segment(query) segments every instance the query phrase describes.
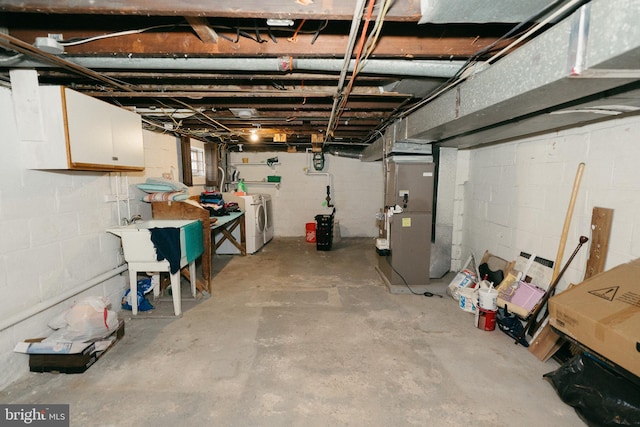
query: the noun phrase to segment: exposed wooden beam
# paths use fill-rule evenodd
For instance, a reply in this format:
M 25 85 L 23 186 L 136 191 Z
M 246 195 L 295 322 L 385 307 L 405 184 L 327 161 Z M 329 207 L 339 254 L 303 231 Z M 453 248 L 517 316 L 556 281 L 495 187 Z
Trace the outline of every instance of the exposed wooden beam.
M 345 52 L 348 38 L 346 34 L 321 34 L 312 45 L 313 34 L 299 34 L 295 43 L 290 42 L 285 38 L 280 38 L 278 44 L 267 38 L 261 43 L 242 37 L 235 43 L 226 39 L 221 40 L 223 33 L 218 29 L 219 43 L 202 43 L 196 34 L 183 28 L 171 31 L 142 33 L 95 40 L 89 43 L 66 47 L 65 51 L 68 56 L 79 55 L 153 55 L 223 55 L 231 57 L 278 57 L 282 56 L 327 57 L 336 57 L 336 53 Z M 417 28 L 415 32 L 408 31 L 404 34 L 381 34 L 373 55 L 377 58 L 409 58 L 413 59 L 436 58 L 465 58 L 473 54 L 495 41 L 496 37 L 427 35 L 420 33 Z M 63 34 L 65 39 L 83 39 L 105 34 L 101 32 L 64 28 L 20 29 L 9 27 L 10 35 L 32 44 L 36 37 L 45 37 L 50 33 Z M 227 34 L 235 39 L 235 34 Z
M 194 0 L 179 2 L 172 0 L 116 0 L 104 1 L 86 0 L 64 1 L 36 0 L 0 0 L 0 11 L 40 13 L 96 14 L 113 15 L 184 16 L 242 18 L 260 18 L 352 20 L 356 0 L 343 0 L 339 1 L 329 0 L 300 1 L 292 0 L 242 0 L 241 2 L 224 0 Z M 420 0 L 394 1 L 385 19 L 389 21 L 417 22 L 420 18 Z

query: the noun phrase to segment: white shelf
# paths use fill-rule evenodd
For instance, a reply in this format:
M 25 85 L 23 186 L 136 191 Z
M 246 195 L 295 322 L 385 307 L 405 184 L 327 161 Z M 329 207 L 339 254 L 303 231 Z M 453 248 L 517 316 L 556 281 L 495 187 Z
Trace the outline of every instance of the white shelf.
M 246 181 L 245 179 L 244 183 L 248 185 L 272 185 L 279 189 L 281 182 L 277 182 L 259 181 Z M 227 184 L 233 185 L 238 183 L 238 181 L 232 181 Z
M 231 163 L 231 167 L 247 165 L 250 166 L 259 166 L 259 165 L 272 167 L 275 166 L 280 165 L 280 163 L 273 163 L 270 165 L 269 165 L 265 162 L 266 163 L 260 162 L 251 162 L 247 163 Z

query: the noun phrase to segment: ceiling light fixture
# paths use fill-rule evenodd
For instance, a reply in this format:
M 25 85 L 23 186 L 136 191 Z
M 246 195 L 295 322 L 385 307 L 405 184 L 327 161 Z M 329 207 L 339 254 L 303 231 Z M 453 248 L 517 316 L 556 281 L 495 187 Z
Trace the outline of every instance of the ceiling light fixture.
M 279 26 L 281 27 L 292 26 L 294 25 L 294 21 L 289 19 L 267 19 L 267 22 L 266 20 L 268 26 Z
M 253 108 L 229 108 L 229 109 L 233 115 L 239 118 L 244 119 L 248 119 L 253 117 L 257 117 L 257 110 Z

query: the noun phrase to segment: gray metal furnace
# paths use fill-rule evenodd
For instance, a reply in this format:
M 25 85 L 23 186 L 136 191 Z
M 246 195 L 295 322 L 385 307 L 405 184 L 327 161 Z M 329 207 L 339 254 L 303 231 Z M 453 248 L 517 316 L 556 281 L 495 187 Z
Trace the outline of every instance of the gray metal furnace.
M 390 285 L 409 286 L 427 285 L 430 281 L 430 252 L 431 246 L 433 191 L 434 183 L 434 163 L 430 161 L 420 161 L 413 157 L 406 160 L 396 157 L 387 161 L 384 219 L 381 223 L 381 236 L 386 236 L 377 240 L 376 247 L 379 255 L 378 268 Z

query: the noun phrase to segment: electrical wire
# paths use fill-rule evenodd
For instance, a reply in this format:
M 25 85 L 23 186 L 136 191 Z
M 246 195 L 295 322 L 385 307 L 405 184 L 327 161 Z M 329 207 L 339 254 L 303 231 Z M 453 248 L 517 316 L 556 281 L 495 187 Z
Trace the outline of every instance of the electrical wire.
M 422 293 L 414 291 L 409 285 L 405 279 L 393 266 L 389 260 L 389 255 L 385 255 L 385 259 L 391 268 L 393 272 L 395 272 L 402 280 L 411 293 L 415 295 L 421 295 L 427 297 L 431 297 L 436 296 L 441 298 L 444 296 L 441 294 L 434 293 L 427 291 L 426 291 Z
M 67 47 L 74 46 L 95 41 L 107 38 L 116 37 L 141 33 L 161 28 L 174 28 L 185 24 L 167 24 L 161 25 L 153 26 L 135 30 L 129 30 L 112 33 L 80 39 L 72 39 L 65 41 L 64 40 L 59 42 L 60 46 Z
M 254 28 L 240 26 L 238 20 L 238 24 L 234 27 L 218 25 L 211 25 L 211 29 L 235 31 L 235 40 L 232 38 L 223 34 L 217 34 L 222 38 L 233 43 L 238 43 L 241 37 L 249 39 L 257 43 L 264 43 L 268 41 L 260 36 L 260 30 L 265 29 L 272 41 L 277 44 L 277 39 L 273 34 L 269 26 L 263 27 L 257 25 L 257 21 L 254 21 Z M 170 28 L 187 27 L 191 25 L 184 23 L 178 23 L 176 24 L 167 24 L 154 26 L 138 29 L 127 30 L 84 38 L 76 38 L 59 41 L 59 44 L 64 47 L 70 47 L 101 40 L 103 39 L 138 34 L 162 28 Z M 293 41 L 296 41 L 298 34 L 314 34 L 311 44 L 315 42 L 321 32 L 328 24 L 328 20 L 324 21 L 316 31 L 302 31 L 302 26 L 305 21 L 304 19 L 292 37 Z M 255 33 L 255 38 L 247 31 L 252 29 Z M 283 27 L 280 31 L 293 31 Z
M 354 15 L 352 20 L 344 58 L 343 65 L 341 69 L 336 92 L 334 96 L 332 108 L 327 126 L 327 130 L 325 136 L 325 141 L 333 135 L 334 123 L 336 121 L 338 112 L 338 106 L 346 77 L 351 60 L 351 58 L 356 40 L 355 34 L 360 24 L 365 7 L 365 0 L 358 0 L 354 11 Z
M 301 23 L 299 25 L 295 31 L 292 37 L 288 38 L 287 40 L 290 42 L 296 43 L 297 41 L 297 37 L 300 32 L 306 21 L 306 19 L 302 19 Z
M 556 0 L 556 2 L 550 4 L 538 12 L 516 25 L 506 33 L 488 45 L 471 55 L 456 74 L 451 78 L 453 80 L 460 76 L 471 63 L 476 62 L 476 59 L 489 52 L 499 43 L 515 34 L 523 27 L 528 24 L 537 20 L 546 15 L 557 7 L 566 2 L 566 0 Z
M 545 16 L 549 15 L 546 19 L 537 24 L 530 29 L 521 33 L 516 41 L 510 44 L 492 57 L 485 63 L 489 64 L 496 60 L 528 37 L 538 32 L 544 25 L 557 18 L 561 19 L 590 0 L 557 0 L 520 23 L 489 45 L 479 50 L 468 58 L 464 65 L 460 68 L 456 74 L 418 102 L 414 104 L 406 110 L 396 108 L 379 128 L 385 128 L 394 121 L 407 116 L 464 81 L 472 74 L 464 75 L 467 72 L 477 63 L 476 59 L 482 55 L 490 51 L 500 42 L 514 34 L 527 24 L 536 21 Z M 550 15 L 548 14 L 563 4 L 562 8 Z M 375 135 L 371 134 L 365 140 L 369 140 Z
M 329 20 L 325 20 L 318 28 L 314 34 L 310 44 L 313 45 L 319 36 L 322 30 L 323 30 L 327 27 Z
M 369 0 L 367 14 L 360 37 L 356 53 L 356 57 L 352 74 L 346 89 L 344 92 L 338 94 L 339 99 L 335 111 L 335 118 L 329 125 L 327 132 L 327 136 L 333 134 L 333 132 L 337 126 L 339 119 L 344 110 L 347 100 L 352 89 L 355 78 L 357 68 L 364 46 L 365 38 L 375 2 L 375 0 Z M 350 64 L 351 53 L 346 59 Z
M 385 0 L 382 7 L 381 11 L 378 15 L 376 19 L 374 27 L 366 42 L 365 47 L 365 53 L 356 74 L 360 73 L 376 46 L 386 15 L 392 3 L 392 0 Z
M 12 62 L 13 61 L 25 55 L 22 53 L 18 53 L 14 55 L 13 56 L 0 58 L 0 63 Z

